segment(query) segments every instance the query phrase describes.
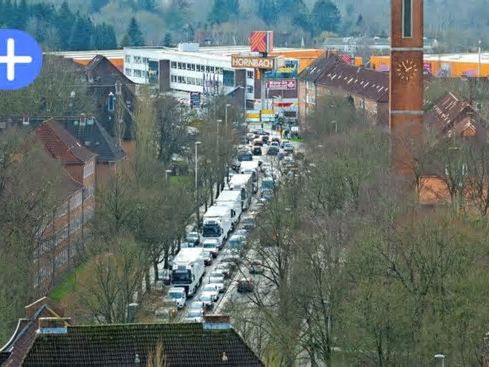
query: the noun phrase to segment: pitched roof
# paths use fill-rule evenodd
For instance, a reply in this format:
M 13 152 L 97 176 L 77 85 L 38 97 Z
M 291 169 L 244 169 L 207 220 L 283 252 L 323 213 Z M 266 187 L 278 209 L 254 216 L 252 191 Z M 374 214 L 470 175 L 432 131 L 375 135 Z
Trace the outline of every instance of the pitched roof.
M 93 82 L 101 82 L 105 84 L 111 82 L 109 83 L 115 84 L 116 80 L 118 80 L 124 85 L 135 85 L 135 83 L 126 76 L 108 59 L 102 55 L 97 55 L 85 66 L 84 71 L 87 77 Z
M 210 366 L 214 367 L 223 366 L 263 366 L 263 364 L 233 329 L 206 329 L 203 324 L 192 323 L 188 324 L 134 324 L 112 325 L 76 326 L 66 326 L 66 333 L 56 334 L 42 334 L 38 336 L 24 361 L 23 366 L 145 366 L 149 357 L 155 353 L 160 343 L 169 367 Z
M 485 136 L 486 132 L 486 123 L 475 109 L 471 105 L 468 101 L 461 99 L 451 92 L 447 92 L 425 115 L 425 121 L 427 125 L 434 128 L 447 137 L 457 136 L 461 137 L 474 136 Z
M 96 155 L 87 149 L 56 121 L 51 119 L 46 121 L 35 129 L 35 134 L 45 146 L 51 155 L 57 159 L 61 160 L 63 164 L 80 164 L 85 163 L 94 158 Z
M 389 99 L 389 73 L 379 72 L 374 70 L 338 62 L 336 63 L 322 74 L 317 81 L 318 84 L 343 90 L 348 93 L 355 94 L 377 102 L 387 103 Z
M 53 304 L 53 302 L 46 297 L 44 297 L 30 305 L 25 307 L 27 317 L 19 320 L 16 330 L 10 339 L 0 350 L 0 365 L 3 367 L 20 366 L 30 348 L 34 342 L 37 335 L 38 323 L 39 318 L 44 317 L 58 317 L 63 316 L 63 311 L 57 308 L 57 305 Z
M 309 67 L 305 68 L 302 72 L 298 74 L 297 79 L 312 82 L 316 82 L 327 72 L 331 69 L 338 63 L 344 63 L 336 56 L 331 56 L 329 57 L 323 57 L 319 58 L 313 63 Z
M 117 162 L 125 158 L 126 154 L 115 142 L 114 140 L 97 120 L 93 118 L 68 119 L 63 121 L 64 128 L 68 131 L 82 144 L 88 149 L 97 155 L 97 163 L 108 163 Z

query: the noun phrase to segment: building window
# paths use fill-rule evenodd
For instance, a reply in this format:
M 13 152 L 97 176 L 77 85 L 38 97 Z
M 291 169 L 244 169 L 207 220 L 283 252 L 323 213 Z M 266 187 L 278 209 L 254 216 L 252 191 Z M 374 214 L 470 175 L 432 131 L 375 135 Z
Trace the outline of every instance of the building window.
M 208 66 L 206 66 L 206 72 L 209 73 L 210 71 L 210 67 Z
M 182 69 L 182 63 L 178 62 L 178 63 L 177 66 L 178 64 L 178 69 Z
M 142 77 L 142 71 L 140 70 L 135 69 L 134 72 L 134 77 Z
M 177 80 L 176 76 L 175 75 L 171 75 L 171 82 L 176 82 Z
M 247 74 L 247 78 L 250 79 L 254 79 L 254 72 L 252 71 L 248 71 L 246 72 Z
M 125 71 L 125 75 L 130 76 L 132 76 L 132 69 L 126 68 Z
M 177 63 L 173 61 L 171 63 L 171 68 L 176 68 L 177 67 Z
M 403 33 L 402 31 L 403 38 L 408 38 L 412 37 L 412 29 L 413 25 L 412 16 L 412 0 L 403 0 L 402 11 L 402 27 Z
M 210 68 L 210 72 L 213 73 L 215 72 L 215 70 L 214 66 L 211 66 Z
M 131 63 L 131 55 L 126 55 L 125 58 L 125 62 L 127 63 Z
M 178 76 L 178 83 L 184 83 L 184 77 L 180 76 Z
M 246 91 L 247 89 L 247 93 L 251 94 L 255 91 L 254 90 L 253 86 L 247 86 Z
M 142 64 L 142 57 L 140 56 L 134 56 L 134 63 L 140 64 L 141 62 Z
M 194 71 L 196 70 L 196 65 L 195 64 L 191 64 L 191 70 Z

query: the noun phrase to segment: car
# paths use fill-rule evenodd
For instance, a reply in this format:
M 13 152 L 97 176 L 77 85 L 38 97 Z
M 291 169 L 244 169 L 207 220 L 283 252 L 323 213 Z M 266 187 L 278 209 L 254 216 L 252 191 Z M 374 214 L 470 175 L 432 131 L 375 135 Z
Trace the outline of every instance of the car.
M 276 147 L 280 149 L 280 144 L 278 143 L 279 142 L 273 141 L 270 143 L 270 147 Z
M 255 139 L 253 142 L 253 147 L 262 147 L 263 145 L 263 141 L 260 139 Z
M 273 137 L 272 140 L 272 142 L 278 142 L 276 143 L 280 144 L 280 138 L 276 137 Z
M 267 135 L 262 135 L 261 137 L 262 141 L 264 144 L 268 144 L 269 142 L 269 136 Z
M 159 271 L 159 279 L 162 280 L 164 285 L 170 285 L 171 283 L 171 270 L 167 269 L 163 269 Z
M 203 322 L 204 310 L 190 309 L 183 320 L 185 322 L 191 323 L 192 322 L 197 323 L 201 323 Z
M 279 147 L 276 146 L 272 146 L 268 148 L 267 155 L 270 156 L 277 156 L 280 150 Z
M 273 191 L 270 189 L 262 189 L 260 193 L 260 199 L 264 201 L 270 201 L 273 197 Z
M 225 278 L 223 274 L 218 274 L 220 275 L 214 274 L 209 276 L 209 283 L 221 283 L 225 284 Z
M 251 152 L 252 151 L 246 150 L 248 151 L 243 151 L 238 153 L 237 158 L 239 162 L 247 161 L 251 161 L 253 160 L 253 156 Z
M 213 301 L 215 302 L 218 300 L 219 296 L 219 290 L 216 286 L 211 283 L 206 285 L 205 285 L 202 290 L 202 292 L 206 292 L 213 295 Z
M 188 244 L 193 243 L 193 246 L 199 246 L 200 242 L 200 236 L 198 232 L 188 232 L 186 236 L 185 242 L 190 243 Z
M 204 303 L 205 310 L 210 310 L 212 309 L 214 304 L 213 297 L 214 297 L 213 294 L 214 293 L 202 292 L 200 297 L 199 300 Z
M 211 253 L 213 258 L 216 258 L 218 254 L 219 250 L 220 244 L 218 239 L 211 238 L 207 238 L 202 242 L 203 250 Z
M 168 292 L 166 298 L 166 300 L 171 301 L 173 301 L 177 307 L 177 308 L 181 309 L 185 307 L 186 299 L 186 293 L 185 288 L 181 287 L 173 287 L 168 290 Z
M 203 256 L 204 264 L 205 266 L 209 266 L 212 265 L 213 259 L 213 257 L 211 253 L 212 252 L 206 251 L 205 250 L 202 256 Z
M 226 288 L 226 287 L 225 283 L 210 283 L 207 285 L 211 285 L 213 286 L 217 289 L 219 293 L 224 293 L 224 292 Z
M 264 268 L 262 263 L 258 261 L 252 261 L 250 265 L 249 272 L 251 274 L 263 274 L 264 272 Z
M 247 230 L 253 229 L 255 226 L 255 220 L 249 215 L 245 215 L 247 216 L 242 217 L 241 222 L 242 227 Z
M 229 278 L 232 272 L 231 268 L 232 268 L 230 264 L 228 263 L 221 263 L 217 265 L 216 270 L 221 271 L 225 278 Z
M 233 249 L 242 250 L 246 241 L 246 237 L 242 235 L 235 233 L 229 238 L 228 243 L 228 247 Z
M 194 301 L 190 303 L 187 308 L 190 310 L 193 309 L 201 310 L 204 311 L 205 307 L 205 306 L 204 302 L 200 301 Z
M 284 145 L 290 143 L 290 141 L 285 139 L 283 140 L 282 141 L 280 146 L 282 149 L 286 146 Z
M 293 153 L 294 151 L 294 146 L 290 143 L 286 143 L 283 148 L 285 152 L 289 153 Z
M 243 278 L 243 279 L 238 280 L 237 286 L 237 290 L 239 293 L 243 293 L 252 292 L 254 289 L 254 283 L 252 279 L 247 279 Z
M 248 235 L 248 231 L 245 229 L 239 229 L 235 231 L 235 235 L 238 235 L 246 237 Z
M 261 156 L 262 154 L 262 150 L 260 146 L 254 146 L 252 150 L 252 154 L 255 156 Z

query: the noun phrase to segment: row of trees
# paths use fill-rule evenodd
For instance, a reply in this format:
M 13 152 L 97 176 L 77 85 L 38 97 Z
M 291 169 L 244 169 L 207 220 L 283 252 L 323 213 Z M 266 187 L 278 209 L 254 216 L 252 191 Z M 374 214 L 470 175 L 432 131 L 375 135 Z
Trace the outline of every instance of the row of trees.
M 113 49 L 117 47 L 117 42 L 115 33 L 113 27 L 103 22 L 99 24 L 94 24 L 88 16 L 72 11 L 67 2 L 63 2 L 59 9 L 48 3 L 37 3 L 31 4 L 24 0 L 17 1 L 5 0 L 0 0 L 0 27 L 26 30 L 48 50 L 76 50 L 99 49 Z
M 255 276 L 257 286 L 245 304 L 236 300 L 229 306 L 237 328 L 246 340 L 270 365 L 283 366 L 306 365 L 345 366 L 431 366 L 436 353 L 444 353 L 450 365 L 481 365 L 481 349 L 489 318 L 483 306 L 489 299 L 486 284 L 489 277 L 483 266 L 487 260 L 487 219 L 484 213 L 460 210 L 455 200 L 435 209 L 421 208 L 411 191 L 404 190 L 403 181 L 391 174 L 389 159 L 389 136 L 378 129 L 365 125 L 349 103 L 339 98 L 330 97 L 309 121 L 310 135 L 306 138 L 307 152 L 300 174 L 290 176 L 275 194 L 274 198 L 257 221 L 256 240 L 252 247 L 253 260 L 260 260 L 266 270 L 263 276 Z M 332 116 L 338 123 L 338 130 L 329 127 Z

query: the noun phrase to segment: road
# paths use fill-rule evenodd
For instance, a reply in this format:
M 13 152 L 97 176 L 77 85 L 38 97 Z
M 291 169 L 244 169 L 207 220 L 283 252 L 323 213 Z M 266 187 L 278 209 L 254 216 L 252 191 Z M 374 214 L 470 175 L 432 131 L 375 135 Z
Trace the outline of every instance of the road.
M 249 302 L 246 296 L 237 292 L 237 283 L 240 278 L 245 277 L 253 277 L 256 285 L 256 282 L 260 277 L 259 275 L 251 276 L 250 275 L 245 267 L 239 265 L 239 269 L 234 272 L 228 280 L 228 285 L 224 293 L 220 294 L 219 300 L 215 303 L 211 313 L 221 313 L 229 299 L 238 299 L 244 302 Z M 197 292 L 192 298 L 188 299 L 186 307 L 178 312 L 176 319 L 176 321 L 180 321 L 185 317 L 187 306 L 193 301 L 199 300 L 204 286 L 209 283 L 209 274 L 216 269 L 222 258 L 222 249 L 213 261 L 211 266 L 206 267 L 206 272 L 203 279 L 202 285 Z M 267 148 L 263 149 L 264 155 L 253 158 L 261 160 L 264 163 L 269 163 L 273 168 L 278 168 L 278 160 L 274 157 L 266 156 Z M 259 206 L 258 203 L 259 191 L 252 199 L 251 205 L 247 212 L 243 212 L 243 216 L 248 212 L 257 211 Z M 270 132 L 271 137 L 280 137 L 277 131 L 271 131 L 270 124 L 265 124 L 264 129 Z M 250 124 L 247 130 L 259 129 L 261 128 L 261 124 Z M 300 149 L 300 145 L 297 143 L 293 143 L 296 150 Z M 262 174 L 260 174 L 258 184 L 259 188 L 262 178 Z M 243 258 L 250 258 L 249 253 L 244 255 Z M 241 223 L 239 223 L 236 229 L 241 229 Z M 223 248 L 227 248 L 227 243 L 226 243 Z

